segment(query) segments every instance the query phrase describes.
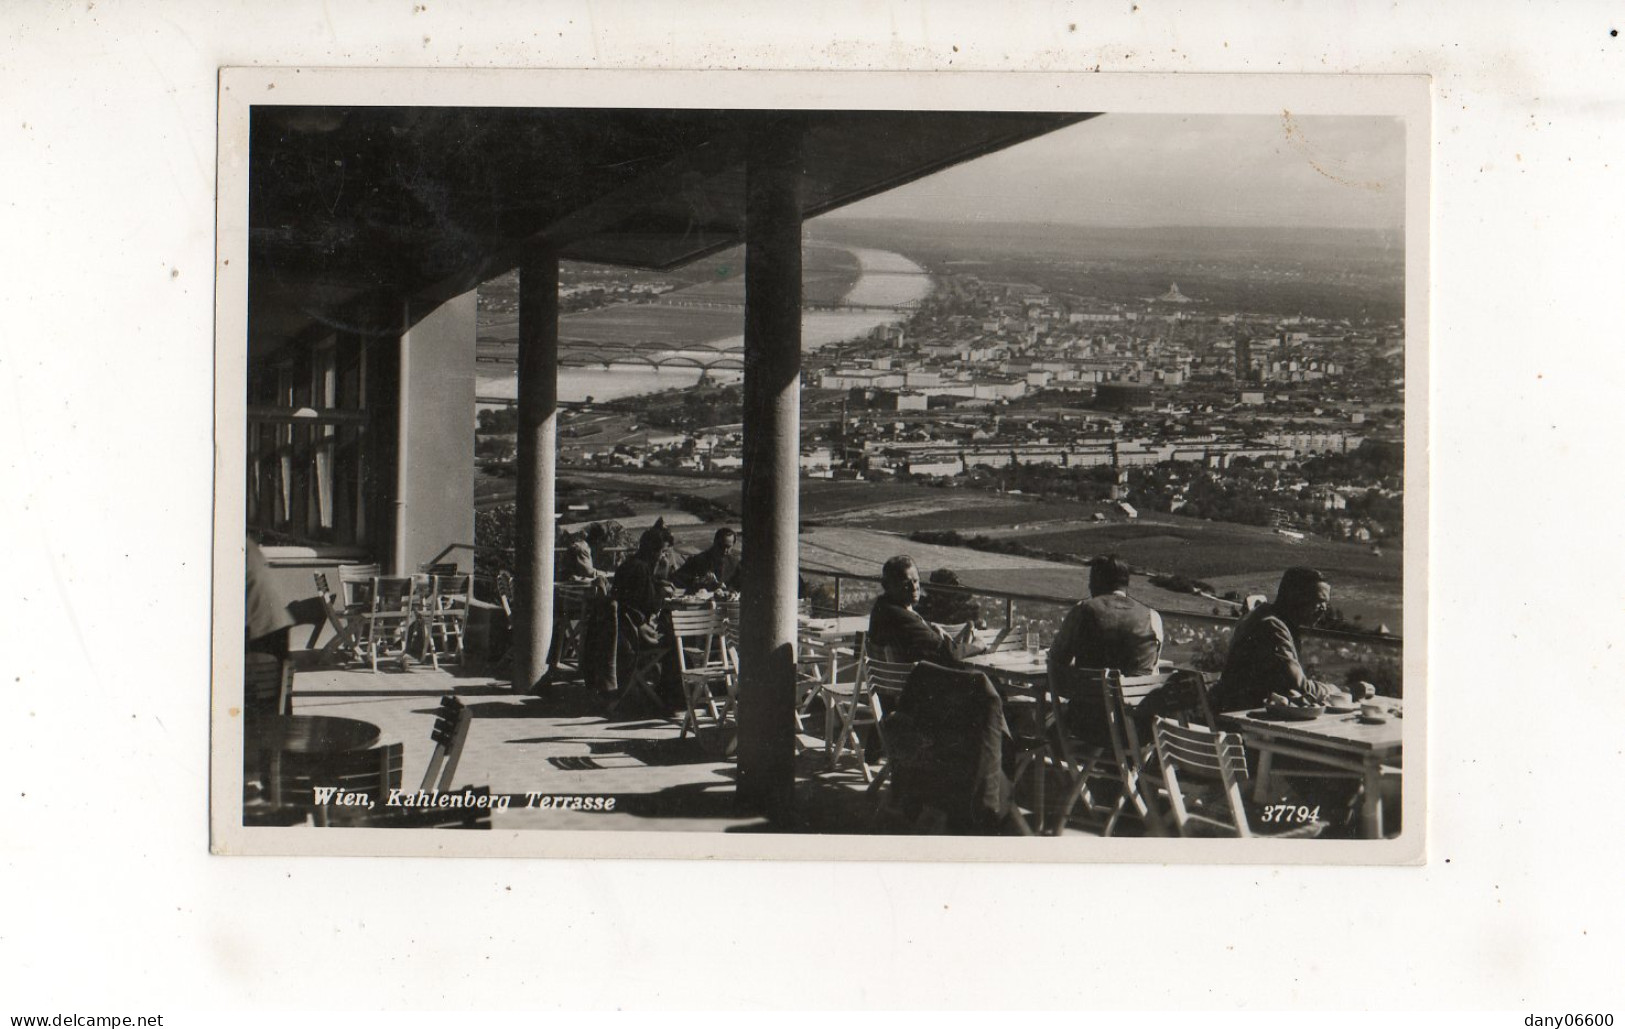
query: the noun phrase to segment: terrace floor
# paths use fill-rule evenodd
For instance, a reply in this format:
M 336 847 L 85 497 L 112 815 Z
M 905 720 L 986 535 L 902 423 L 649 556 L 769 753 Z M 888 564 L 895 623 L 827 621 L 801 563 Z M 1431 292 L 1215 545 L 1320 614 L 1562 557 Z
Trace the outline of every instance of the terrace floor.
M 725 742 L 714 728 L 680 740 L 678 719 L 629 709 L 611 718 L 605 701 L 580 684 L 560 683 L 539 697 L 513 691 L 505 679 L 413 664 L 403 672 L 392 660 L 377 673 L 365 668 L 301 667 L 293 678 L 292 709 L 294 714 L 339 716 L 367 721 L 381 728 L 381 744 L 404 744 L 404 788 L 415 789 L 434 749 L 429 736 L 440 698 L 453 693 L 472 711 L 473 718 L 454 784 L 489 787 L 494 794 L 511 796 L 510 808 L 493 812 L 493 829 L 617 830 L 715 832 L 896 833 L 910 830 L 879 815 L 856 763 L 847 759 L 839 770 L 830 771 L 821 739 L 805 735 L 797 758 L 796 823 L 772 828 L 764 819 L 735 810 L 735 764 L 722 755 Z M 565 810 L 527 806 L 525 794 L 615 798 L 614 811 Z

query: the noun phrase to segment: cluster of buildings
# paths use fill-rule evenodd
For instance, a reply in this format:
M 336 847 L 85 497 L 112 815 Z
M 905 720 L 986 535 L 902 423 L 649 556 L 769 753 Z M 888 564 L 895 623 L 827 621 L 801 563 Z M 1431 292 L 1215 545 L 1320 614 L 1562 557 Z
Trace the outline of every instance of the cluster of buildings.
M 1353 327 L 1347 322 L 1293 316 L 1285 318 L 1205 312 L 1174 283 L 1167 293 L 1132 304 L 1098 302 L 1048 292 L 1027 284 L 988 282 L 969 276 L 952 276 L 906 327 L 885 327 L 865 341 L 812 364 L 808 384 L 825 389 L 859 392 L 883 409 L 899 412 L 1006 403 L 1042 393 L 1077 394 L 1085 405 L 1122 410 L 1153 407 L 1158 396 L 1175 397 L 1187 386 L 1223 383 L 1239 403 L 1264 404 L 1273 389 L 1332 382 L 1376 369 L 1378 378 L 1402 376 L 1403 325 Z

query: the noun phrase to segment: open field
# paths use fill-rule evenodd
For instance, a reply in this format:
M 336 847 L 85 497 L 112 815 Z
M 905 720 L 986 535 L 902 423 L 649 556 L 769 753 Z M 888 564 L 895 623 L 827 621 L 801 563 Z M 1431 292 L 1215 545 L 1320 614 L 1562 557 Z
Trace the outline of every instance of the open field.
M 1322 570 L 1334 584 L 1333 605 L 1369 624 L 1385 623 L 1398 632 L 1401 623 L 1402 555 L 1398 547 L 1385 547 L 1379 557 L 1370 546 L 1312 538 L 1297 542 L 1265 528 L 1150 513 L 1136 520 L 1089 521 L 1097 505 L 1035 500 L 971 490 L 953 490 L 904 484 L 803 480 L 801 498 L 801 521 L 820 523 L 803 533 L 803 558 L 811 566 L 873 575 L 885 558 L 899 552 L 913 553 L 924 568 L 954 567 L 970 585 L 1060 596 L 1080 596 L 1086 584 L 1086 571 L 1078 566 L 959 548 L 924 545 L 907 539 L 912 530 L 950 530 L 1013 539 L 1040 550 L 1089 556 L 1116 552 L 1136 568 L 1208 581 L 1220 592 L 1273 594 L 1282 569 L 1306 564 Z M 701 496 L 737 513 L 740 487 L 738 479 L 570 470 L 560 476 L 628 496 L 680 492 Z M 1194 596 L 1155 591 L 1163 609 L 1209 612 L 1212 604 Z
M 649 342 L 675 349 L 739 335 L 742 331 L 743 313 L 738 309 L 689 307 L 654 303 L 628 303 L 560 316 L 561 338 L 613 343 Z M 480 344 L 484 348 L 512 345 L 517 341 L 518 322 L 516 317 L 510 315 L 482 319 L 479 329 Z
M 871 517 L 863 519 L 865 524 L 877 529 L 906 533 L 922 529 L 937 531 L 952 530 L 964 533 L 994 535 L 1018 525 L 1025 531 L 1039 525 L 1064 525 L 1087 519 L 1096 511 L 1105 511 L 1109 505 L 1041 499 L 969 489 L 943 489 L 932 487 L 904 487 L 917 491 L 913 502 L 919 510 L 908 510 L 899 505 L 890 506 L 876 505 Z M 929 522 L 922 522 L 921 513 L 930 513 Z
M 1369 545 L 1341 543 L 1311 538 L 1300 541 L 1285 537 L 1265 528 L 1156 515 L 1131 522 L 1085 523 L 1056 531 L 1020 534 L 1021 541 L 1042 549 L 1081 554 L 1116 552 L 1137 566 L 1167 570 L 1202 579 L 1236 575 L 1261 569 L 1279 570 L 1294 565 L 1313 565 L 1335 579 L 1338 575 L 1398 582 L 1402 561 L 1398 551 L 1387 551 L 1376 557 Z
M 857 256 L 845 247 L 807 242 L 803 247 L 803 298 L 806 303 L 817 304 L 836 303 L 843 299 L 856 283 L 860 275 L 860 266 Z M 736 248 L 716 257 L 711 280 L 675 291 L 671 296 L 682 299 L 699 299 L 742 305 L 744 301 L 744 250 Z M 720 260 L 731 256 L 731 260 Z
M 656 302 L 620 305 L 567 315 L 560 318 L 560 333 L 563 338 L 619 343 L 651 342 L 679 348 L 687 345 L 702 344 L 739 335 L 743 330 L 743 313 L 741 309 L 686 307 Z

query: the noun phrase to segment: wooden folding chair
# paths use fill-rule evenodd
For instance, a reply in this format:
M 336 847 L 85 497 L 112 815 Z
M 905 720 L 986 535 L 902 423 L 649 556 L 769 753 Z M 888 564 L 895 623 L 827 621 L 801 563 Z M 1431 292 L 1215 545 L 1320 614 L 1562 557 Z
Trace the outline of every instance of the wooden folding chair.
M 322 606 L 325 622 L 314 625 L 303 649 L 313 650 L 324 628 L 330 626 L 334 633 L 333 638 L 320 650 L 323 661 L 353 645 L 352 633 L 347 624 L 347 620 L 339 605 L 326 573 L 313 573 L 313 579 L 318 598 Z
M 321 661 L 349 660 L 355 657 L 359 627 L 358 619 L 370 606 L 370 581 L 377 573 L 376 566 L 340 566 L 341 571 L 345 568 L 371 568 L 372 572 L 363 583 L 340 581 L 337 591 L 333 587 L 328 575 L 322 572 L 313 573 L 314 584 L 328 625 L 334 634 L 320 650 Z M 313 649 L 323 629 L 322 624 L 314 625 L 305 646 L 307 650 Z
M 1180 724 L 1158 716 L 1152 720 L 1154 741 L 1162 782 L 1176 829 L 1181 836 L 1232 836 L 1246 838 L 1264 834 L 1275 838 L 1319 837 L 1328 824 L 1318 819 L 1304 821 L 1277 832 L 1257 835 L 1251 828 L 1243 800 L 1243 784 L 1247 778 L 1245 750 L 1240 735 Z M 1209 796 L 1186 795 L 1187 784 L 1191 779 L 1210 786 Z
M 1043 725 L 1051 740 L 1051 749 L 1044 759 L 1052 762 L 1061 775 L 1061 794 L 1046 831 L 1053 836 L 1063 831 L 1074 807 L 1081 801 L 1089 814 L 1106 816 L 1103 835 L 1111 836 L 1125 812 L 1141 819 L 1151 834 L 1166 834 L 1162 823 L 1145 800 L 1145 792 L 1152 792 L 1151 784 L 1141 785 L 1146 748 L 1140 746 L 1130 712 L 1146 696 L 1169 679 L 1165 673 L 1125 678 L 1117 670 L 1069 668 L 1052 674 L 1043 691 Z M 1071 727 L 1071 711 L 1080 698 L 1092 699 L 1099 694 L 1102 708 L 1083 712 L 1104 719 L 1104 743 L 1077 737 Z M 1090 783 L 1102 780 L 1113 783 L 1119 795 L 1110 810 L 1095 801 L 1090 791 Z
M 467 574 L 434 575 L 429 576 L 428 594 L 419 615 L 425 650 L 433 666 L 438 669 L 441 655 L 455 656 L 460 664 L 463 659 L 463 648 L 472 597 L 472 576 Z
M 837 768 L 842 756 L 850 750 L 859 760 L 865 782 L 874 783 L 874 776 L 865 758 L 865 743 L 859 731 L 878 727 L 883 711 L 876 693 L 877 682 L 894 699 L 900 693 L 914 662 L 895 662 L 871 655 L 867 649 L 860 656 L 855 677 L 850 684 L 837 681 L 821 685 L 820 692 L 825 708 L 825 746 L 831 770 Z
M 555 640 L 552 664 L 567 664 L 581 672 L 585 659 L 585 641 L 590 611 L 590 603 L 596 591 L 595 584 L 588 582 L 560 582 L 555 584 Z
M 337 569 L 339 585 L 339 601 L 347 614 L 360 614 L 370 610 L 372 602 L 372 582 L 382 574 L 378 564 L 340 564 Z
M 377 672 L 379 658 L 393 649 L 404 667 L 406 659 L 406 646 L 414 615 L 413 609 L 414 583 L 410 577 L 377 577 L 370 581 L 371 604 L 369 610 L 360 616 L 360 630 L 357 634 L 357 649 L 365 651 L 373 672 Z
M 1139 819 L 1151 835 L 1166 835 L 1167 827 L 1160 813 L 1157 795 L 1159 770 L 1149 762 L 1150 744 L 1142 744 L 1131 712 L 1154 691 L 1165 684 L 1171 676 L 1161 673 L 1129 677 L 1112 670 L 1104 670 L 1103 677 L 1106 713 L 1121 790 L 1103 835 L 1110 836 L 1122 815 L 1128 812 Z
M 864 664 L 861 673 L 867 677 L 867 692 L 874 729 L 881 743 L 882 763 L 878 772 L 871 778 L 867 792 L 875 794 L 890 777 L 892 769 L 892 755 L 888 749 L 882 722 L 887 708 L 895 708 L 909 677 L 919 662 L 888 660 L 884 658 L 870 658 Z M 860 758 L 864 757 L 864 751 L 857 747 L 858 742 L 855 736 L 852 741 Z M 867 774 L 867 761 L 864 768 Z
M 267 653 L 249 652 L 245 654 L 244 695 L 244 713 L 249 717 L 265 714 L 289 714 L 293 674 L 292 663 Z
M 713 686 L 725 683 L 732 670 L 724 634 L 726 622 L 722 612 L 714 608 L 675 608 L 668 612 L 672 651 L 681 679 L 685 702 L 685 710 L 679 740 L 692 729 L 698 737 L 699 717 L 706 713 L 715 725 L 721 725 L 721 714 Z
M 442 697 L 430 735 L 435 745 L 419 788 L 425 790 L 444 791 L 450 789 L 463 750 L 472 720 L 472 712 L 453 695 Z
M 1029 649 L 1030 626 L 1024 625 L 999 629 L 973 630 L 973 641 L 983 652 L 992 654 L 1025 651 Z
M 617 637 L 612 656 L 612 669 L 616 684 L 620 684 L 620 693 L 611 708 L 610 715 L 615 715 L 628 700 L 635 696 L 641 697 L 658 710 L 665 710 L 665 703 L 660 694 L 658 681 L 670 650 L 664 640 L 654 645 L 645 644 L 640 637 L 640 629 L 626 613 L 622 612 L 617 602 L 612 601 L 611 605 Z M 629 667 L 622 667 L 623 649 L 628 652 Z M 657 624 L 664 621 L 664 614 L 657 616 Z

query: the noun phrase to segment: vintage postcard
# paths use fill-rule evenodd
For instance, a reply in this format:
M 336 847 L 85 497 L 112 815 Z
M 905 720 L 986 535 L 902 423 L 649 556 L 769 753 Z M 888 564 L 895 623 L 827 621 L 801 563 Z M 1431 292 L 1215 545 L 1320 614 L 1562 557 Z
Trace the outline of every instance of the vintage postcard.
M 211 833 L 216 853 L 1399 864 L 1425 860 L 1427 700 L 1427 456 L 1430 91 L 1426 77 L 907 73 L 444 71 L 232 68 L 220 73 Z

